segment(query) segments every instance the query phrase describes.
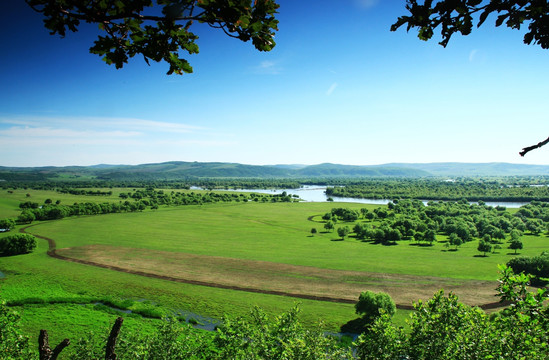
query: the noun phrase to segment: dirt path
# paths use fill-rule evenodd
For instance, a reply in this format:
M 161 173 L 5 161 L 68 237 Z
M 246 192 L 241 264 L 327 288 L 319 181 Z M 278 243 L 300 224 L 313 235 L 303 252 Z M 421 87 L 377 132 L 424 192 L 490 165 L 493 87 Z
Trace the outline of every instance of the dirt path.
M 55 240 L 39 235 L 33 235 L 48 242 L 48 255 L 56 259 L 78 263 L 136 275 L 181 283 L 247 292 L 290 297 L 301 299 L 354 304 L 359 293 L 366 290 L 389 292 L 397 304 L 397 308 L 411 310 L 412 302 L 420 298 L 427 299 L 441 286 L 437 282 L 441 278 L 403 275 L 380 274 L 322 269 L 284 264 L 206 256 L 137 249 L 131 249 L 94 245 L 57 250 Z M 474 304 L 484 309 L 501 307 L 502 303 L 485 301 L 493 296 L 492 288 L 485 282 L 470 282 L 454 285 L 455 293 L 477 299 Z M 34 224 L 20 229 L 23 234 Z M 208 266 L 211 269 L 219 269 L 217 273 L 207 271 Z M 246 281 L 238 276 L 245 273 Z M 480 299 L 484 299 L 482 304 L 475 303 Z

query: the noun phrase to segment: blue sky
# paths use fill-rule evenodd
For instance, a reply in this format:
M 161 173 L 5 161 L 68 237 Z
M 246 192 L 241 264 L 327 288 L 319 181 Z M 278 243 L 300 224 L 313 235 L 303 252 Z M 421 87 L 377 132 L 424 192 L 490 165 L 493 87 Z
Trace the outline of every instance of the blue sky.
M 99 33 L 96 26 L 89 25 L 63 38 L 50 36 L 42 24 L 41 17 L 20 1 L 3 1 L 0 16 L 0 166 L 24 166 L 116 164 L 137 164 L 168 161 L 215 161 L 251 164 L 316 164 L 326 162 L 361 165 L 401 162 L 499 162 L 549 165 L 549 147 L 534 151 L 521 158 L 518 153 L 522 147 L 534 144 L 549 137 L 549 72 L 547 68 L 549 51 L 522 43 L 523 32 L 494 27 L 494 18 L 488 18 L 484 26 L 465 37 L 454 36 L 447 48 L 439 46 L 437 37 L 428 43 L 418 40 L 415 32 L 389 32 L 390 25 L 405 12 L 403 0 L 280 1 L 277 47 L 269 53 L 257 52 L 250 43 L 243 43 L 207 27 L 198 26 L 200 53 L 187 57 L 196 72 L 190 75 L 166 76 L 167 64 L 147 64 L 138 56 L 121 70 L 105 64 L 98 56 L 89 54 L 88 49 Z

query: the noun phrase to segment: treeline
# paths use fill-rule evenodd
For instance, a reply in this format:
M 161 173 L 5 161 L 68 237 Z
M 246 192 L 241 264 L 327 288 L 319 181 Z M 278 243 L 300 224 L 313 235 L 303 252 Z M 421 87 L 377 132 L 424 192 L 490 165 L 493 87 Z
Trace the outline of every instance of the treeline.
M 62 193 L 74 195 L 97 196 L 111 196 L 113 191 L 89 190 L 70 188 L 61 188 L 56 190 L 60 193 Z
M 363 180 L 359 183 L 348 184 L 341 186 L 328 187 L 326 191 L 327 196 L 358 198 L 383 199 L 415 199 L 455 201 L 463 199 L 470 201 L 514 201 L 525 202 L 534 200 L 543 201 L 549 201 L 549 187 L 545 185 L 518 182 L 515 178 L 506 180 L 466 179 L 452 180 L 414 179 Z
M 70 205 L 53 204 L 48 199 L 44 205 L 35 202 L 27 201 L 19 204 L 19 208 L 23 210 L 16 220 L 20 224 L 27 224 L 37 220 L 54 220 L 72 216 L 89 215 L 142 211 L 148 208 L 154 210 L 162 206 L 198 205 L 221 202 L 285 202 L 297 201 L 298 200 L 287 193 L 275 194 L 239 193 L 189 192 L 172 191 L 167 192 L 149 187 L 145 189 L 139 189 L 118 195 L 122 200 L 114 202 L 95 203 L 91 202 L 77 203 Z
M 352 230 L 358 239 L 387 243 L 394 242 L 405 239 L 431 243 L 435 242 L 437 234 L 449 236 L 450 244 L 457 247 L 462 244 L 478 238 L 487 243 L 500 244 L 509 236 L 511 240 L 518 241 L 521 235 L 526 232 L 536 235 L 548 230 L 549 218 L 549 203 L 535 201 L 522 207 L 513 215 L 503 207 L 496 207 L 488 206 L 482 201 L 478 204 L 470 204 L 464 200 L 457 202 L 429 202 L 426 206 L 422 201 L 416 200 L 403 199 L 390 202 L 387 208 L 381 207 L 370 211 L 364 207 L 360 212 L 348 209 L 336 208 L 322 216 L 327 231 L 333 229 L 338 222 L 355 222 L 360 217 L 365 220 L 356 223 Z M 340 233 L 345 234 L 345 230 Z
M 189 178 L 184 180 L 171 181 L 167 180 L 123 180 L 119 181 L 107 180 L 87 180 L 55 181 L 40 179 L 36 181 L 4 181 L 0 182 L 0 188 L 5 189 L 23 189 L 46 190 L 55 190 L 61 193 L 69 193 L 77 195 L 97 195 L 92 193 L 85 193 L 87 191 L 81 189 L 114 188 L 140 188 L 153 187 L 159 189 L 191 189 L 191 187 L 197 187 L 210 190 L 219 189 L 292 189 L 301 187 L 301 182 L 296 180 L 286 179 L 240 179 L 236 178 L 232 179 L 228 178 L 224 179 L 206 178 Z M 84 191 L 84 193 L 77 193 L 79 191 Z

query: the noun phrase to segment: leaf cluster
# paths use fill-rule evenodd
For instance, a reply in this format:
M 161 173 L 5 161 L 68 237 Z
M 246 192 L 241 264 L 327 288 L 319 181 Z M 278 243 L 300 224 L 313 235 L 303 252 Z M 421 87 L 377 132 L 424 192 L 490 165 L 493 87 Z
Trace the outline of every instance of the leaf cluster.
M 200 52 L 196 41 L 199 37 L 189 29 L 195 23 L 202 23 L 221 30 L 227 35 L 245 42 L 251 40 L 256 49 L 263 51 L 269 51 L 275 46 L 274 33 L 277 29 L 278 21 L 275 17 L 279 5 L 273 0 L 159 0 L 108 0 L 86 1 L 62 0 L 25 0 L 29 6 L 44 16 L 44 26 L 54 34 L 65 36 L 68 31 L 77 32 L 81 22 L 97 24 L 106 35 L 98 37 L 90 49 L 91 53 L 101 56 L 106 63 L 120 69 L 134 56 L 141 55 L 148 64 L 150 60 L 157 62 L 165 61 L 170 65 L 167 74 L 177 74 L 190 73 L 194 71 L 188 61 L 181 56 L 179 52 L 185 52 L 190 55 Z
M 523 40 L 525 44 L 533 44 L 538 45 L 545 49 L 549 49 L 549 5 L 548 1 L 530 0 L 517 0 L 513 1 L 503 0 L 442 0 L 438 1 L 426 0 L 421 5 L 415 0 L 407 0 L 406 8 L 410 15 L 399 17 L 396 23 L 391 26 L 391 31 L 395 31 L 402 26 L 406 25 L 407 31 L 413 28 L 418 28 L 418 37 L 422 40 L 428 40 L 432 38 L 436 29 L 440 28 L 442 39 L 439 44 L 446 47 L 453 34 L 469 35 L 472 31 L 475 21 L 477 28 L 481 26 L 491 14 L 497 14 L 494 26 L 498 27 L 504 24 L 511 29 L 520 29 L 522 25 L 527 24 L 528 28 Z

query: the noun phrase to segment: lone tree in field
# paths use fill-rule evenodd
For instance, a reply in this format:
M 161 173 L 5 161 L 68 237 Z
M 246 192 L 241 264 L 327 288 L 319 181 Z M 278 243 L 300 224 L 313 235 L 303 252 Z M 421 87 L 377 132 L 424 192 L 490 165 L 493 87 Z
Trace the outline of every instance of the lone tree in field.
M 522 241 L 518 240 L 512 240 L 509 246 L 509 249 L 511 249 L 515 251 L 514 253 L 515 255 L 517 254 L 517 250 L 522 249 L 523 249 L 523 245 Z
M 312 236 L 313 236 L 317 233 L 317 229 L 316 228 L 312 228 L 310 232 L 311 232 Z
M 344 227 L 339 227 L 337 230 L 338 235 L 343 239 L 350 233 L 350 228 L 347 226 L 342 226 Z
M 480 240 L 477 249 L 478 251 L 483 253 L 483 257 L 484 255 L 486 258 L 486 253 L 487 253 L 491 252 L 492 248 L 491 244 L 482 240 Z

